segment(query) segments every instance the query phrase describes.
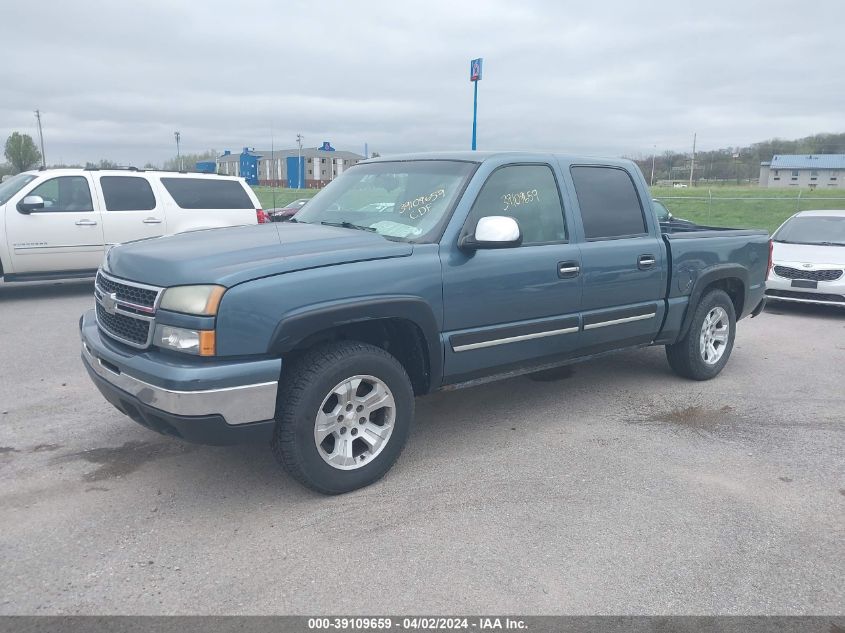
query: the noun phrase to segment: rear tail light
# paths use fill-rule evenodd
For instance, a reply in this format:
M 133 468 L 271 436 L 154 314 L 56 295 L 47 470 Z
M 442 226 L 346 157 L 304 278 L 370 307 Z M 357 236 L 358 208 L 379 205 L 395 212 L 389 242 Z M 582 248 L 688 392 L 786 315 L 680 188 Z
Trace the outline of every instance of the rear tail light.
M 257 224 L 269 223 L 271 220 L 268 214 L 264 210 L 259 208 L 260 209 L 256 209 Z
M 773 262 L 773 240 L 770 239 L 768 245 L 769 249 L 768 254 L 767 276 L 767 280 L 770 275 L 772 270 Z

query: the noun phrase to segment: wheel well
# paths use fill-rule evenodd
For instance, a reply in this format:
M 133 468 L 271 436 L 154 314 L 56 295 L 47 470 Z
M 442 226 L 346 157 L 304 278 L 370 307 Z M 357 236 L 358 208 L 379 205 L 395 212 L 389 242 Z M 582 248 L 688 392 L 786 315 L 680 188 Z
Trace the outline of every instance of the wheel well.
M 710 289 L 720 289 L 726 292 L 733 303 L 737 319 L 739 319 L 743 311 L 745 295 L 745 290 L 743 282 L 739 278 L 732 277 L 716 280 L 708 284 L 701 296 L 703 297 Z
M 289 362 L 294 360 L 306 350 L 323 343 L 344 340 L 354 340 L 370 344 L 383 349 L 395 357 L 404 367 L 411 381 L 415 396 L 429 392 L 431 379 L 429 355 L 424 334 L 416 324 L 406 319 L 396 318 L 385 318 L 368 320 L 341 325 L 312 334 L 300 342 L 289 352 L 284 355 L 285 360 Z

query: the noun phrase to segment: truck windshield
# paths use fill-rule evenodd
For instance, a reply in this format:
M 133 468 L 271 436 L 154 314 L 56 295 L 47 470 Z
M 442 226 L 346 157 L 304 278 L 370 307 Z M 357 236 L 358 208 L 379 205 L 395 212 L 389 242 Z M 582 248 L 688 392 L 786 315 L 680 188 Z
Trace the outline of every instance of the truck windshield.
M 36 175 L 23 173 L 12 177 L 1 184 L 0 185 L 0 204 L 4 204 L 22 188 L 31 181 L 36 178 Z
M 845 246 L 845 217 L 827 216 L 799 216 L 789 220 L 779 229 L 773 237 L 773 241 L 789 243 Z
M 350 168 L 312 199 L 294 218 L 296 222 L 335 225 L 372 231 L 391 239 L 419 242 L 433 240 L 438 228 L 452 208 L 458 196 L 477 165 L 469 162 L 441 160 L 406 161 L 367 163 Z

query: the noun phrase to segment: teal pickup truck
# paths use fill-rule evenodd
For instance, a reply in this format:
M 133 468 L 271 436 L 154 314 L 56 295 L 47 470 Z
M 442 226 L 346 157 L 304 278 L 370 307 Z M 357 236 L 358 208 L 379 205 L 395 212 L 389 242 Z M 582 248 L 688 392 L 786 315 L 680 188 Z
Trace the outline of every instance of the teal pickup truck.
M 446 387 L 465 386 L 639 346 L 664 345 L 670 367 L 679 375 L 694 380 L 712 379 L 725 367 L 733 348 L 737 320 L 761 312 L 772 246 L 763 231 L 694 228 L 678 233 L 662 233 L 643 177 L 632 161 L 549 154 L 468 152 L 407 155 L 363 161 L 319 193 L 291 222 L 200 231 L 120 245 L 109 250 L 95 283 L 95 307 L 80 319 L 83 361 L 99 390 L 119 410 L 149 429 L 189 441 L 218 444 L 252 441 L 269 442 L 282 465 L 299 481 L 323 493 L 341 493 L 369 484 L 385 474 L 398 457 L 411 431 L 415 397 Z

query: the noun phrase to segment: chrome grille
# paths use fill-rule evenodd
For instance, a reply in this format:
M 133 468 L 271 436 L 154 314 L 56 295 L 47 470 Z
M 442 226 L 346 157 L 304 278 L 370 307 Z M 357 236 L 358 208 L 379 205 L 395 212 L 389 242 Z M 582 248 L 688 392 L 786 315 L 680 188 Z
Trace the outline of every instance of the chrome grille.
M 130 346 L 143 349 L 149 347 L 154 332 L 156 308 L 163 289 L 139 283 L 118 279 L 99 271 L 96 278 L 95 288 L 96 314 L 99 329 L 105 334 L 114 339 Z
M 800 279 L 816 281 L 833 281 L 841 278 L 843 274 L 842 270 L 829 269 L 821 270 L 803 270 L 785 266 L 775 265 L 773 270 L 778 276 L 790 279 Z
M 143 320 L 118 312 L 111 314 L 107 312 L 101 304 L 97 303 L 96 310 L 99 327 L 107 334 L 118 340 L 140 347 L 146 347 L 148 343 L 152 321 Z
M 159 288 L 143 285 L 129 283 L 106 275 L 102 271 L 98 271 L 96 279 L 96 285 L 104 294 L 114 294 L 117 300 L 141 309 L 146 308 L 150 311 L 154 311 L 160 290 Z

